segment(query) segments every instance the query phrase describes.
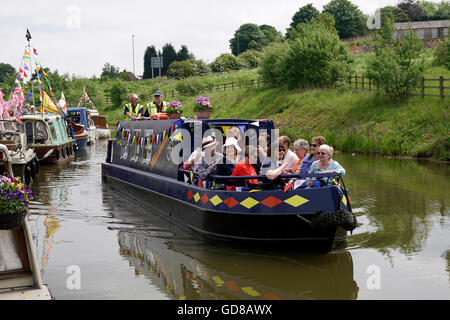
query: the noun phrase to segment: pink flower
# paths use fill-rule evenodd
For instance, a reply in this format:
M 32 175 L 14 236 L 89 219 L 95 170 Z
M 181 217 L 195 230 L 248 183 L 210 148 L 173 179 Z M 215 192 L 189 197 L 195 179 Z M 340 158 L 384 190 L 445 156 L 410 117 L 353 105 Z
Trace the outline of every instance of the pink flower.
M 202 104 L 204 106 L 208 106 L 208 102 L 207 101 L 203 101 Z

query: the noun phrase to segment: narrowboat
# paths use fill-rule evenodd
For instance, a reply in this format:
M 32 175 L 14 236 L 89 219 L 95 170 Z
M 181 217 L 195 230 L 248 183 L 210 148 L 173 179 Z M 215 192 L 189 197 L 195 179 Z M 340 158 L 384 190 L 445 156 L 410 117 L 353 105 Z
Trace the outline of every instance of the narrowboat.
M 66 121 L 59 115 L 51 114 L 32 114 L 21 116 L 24 131 L 27 138 L 27 145 L 35 150 L 38 158 L 41 163 L 53 164 L 63 162 L 74 158 L 76 147 L 76 140 L 68 136 L 68 129 L 66 125 Z
M 106 116 L 101 114 L 102 113 L 96 110 L 89 110 L 89 114 L 94 123 L 94 125 L 96 128 L 97 134 L 97 138 L 100 139 L 108 139 L 110 136 L 110 132 L 109 127 L 106 120 Z
M 97 133 L 93 121 L 90 116 L 87 108 L 83 107 L 79 107 L 75 108 L 67 108 L 67 115 L 66 119 L 70 125 L 70 127 L 74 128 L 74 134 L 77 140 L 77 147 L 83 147 L 87 145 L 91 145 L 97 138 Z M 84 130 L 81 130 L 80 126 L 83 126 Z M 78 131 L 78 136 L 76 135 Z M 77 126 L 73 125 L 76 124 Z
M 0 232 L 0 300 L 50 300 L 52 297 L 47 287 L 43 284 L 38 261 L 36 257 L 33 240 L 26 215 L 22 224 L 13 223 L 1 223 Z M 7 163 L 7 175 L 14 176 L 11 163 L 12 159 L 9 154 L 9 149 L 4 145 L 0 143 L 0 150 L 1 158 L 5 159 Z
M 0 120 L 0 143 L 6 146 L 11 157 L 12 169 L 16 177 L 20 177 L 22 182 L 24 182 L 27 186 L 31 185 L 32 181 L 36 179 L 40 167 L 40 163 L 34 150 L 27 143 L 27 137 L 23 130 L 22 124 L 21 124 L 14 119 L 8 120 Z M 0 165 L 6 169 L 6 159 L 0 153 Z
M 102 164 L 102 176 L 105 181 L 113 183 L 127 195 L 136 201 L 150 204 L 158 214 L 185 229 L 206 239 L 234 243 L 269 246 L 303 245 L 328 251 L 345 241 L 347 233 L 356 227 L 356 218 L 352 211 L 348 192 L 341 177 L 331 174 L 299 175 L 280 175 L 279 186 L 267 181 L 266 176 L 234 177 L 232 181 L 238 180 L 246 186 L 237 191 L 209 188 L 197 185 L 192 178 L 197 173 L 184 170 L 183 163 L 201 143 L 203 137 L 213 135 L 221 141 L 229 127 L 236 126 L 243 132 L 245 144 L 254 142 L 263 131 L 271 137 L 270 148 L 277 147 L 277 134 L 272 120 L 220 119 L 206 119 L 202 120 L 182 118 L 178 120 L 160 120 L 120 121 L 115 141 L 109 139 L 106 162 Z M 337 183 L 315 188 L 286 189 L 283 184 L 285 180 L 290 178 L 307 179 L 334 179 Z M 221 176 L 211 176 L 213 180 L 221 180 L 230 178 Z M 248 179 L 258 179 L 258 184 L 254 185 L 249 183 Z

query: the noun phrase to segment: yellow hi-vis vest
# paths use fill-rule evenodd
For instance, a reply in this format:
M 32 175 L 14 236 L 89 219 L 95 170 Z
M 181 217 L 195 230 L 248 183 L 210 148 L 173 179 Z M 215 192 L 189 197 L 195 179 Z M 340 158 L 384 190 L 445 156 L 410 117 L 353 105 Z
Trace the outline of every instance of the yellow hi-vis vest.
M 131 103 L 127 103 L 124 107 L 124 112 L 125 114 L 125 109 L 128 108 L 130 115 L 135 115 L 136 117 L 139 113 L 139 112 L 143 107 L 142 105 L 138 104 L 136 106 L 133 111 L 133 109 Z
M 149 115 L 158 113 L 157 108 L 157 107 L 154 101 L 151 101 L 153 102 L 147 104 L 147 110 L 149 114 Z M 162 112 L 165 112 L 169 103 L 165 101 L 162 101 Z

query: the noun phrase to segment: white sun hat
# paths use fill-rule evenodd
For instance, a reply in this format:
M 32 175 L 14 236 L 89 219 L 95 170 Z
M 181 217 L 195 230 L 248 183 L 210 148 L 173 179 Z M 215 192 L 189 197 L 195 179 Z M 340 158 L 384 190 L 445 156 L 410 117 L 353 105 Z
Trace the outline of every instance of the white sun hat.
M 241 148 L 240 148 L 236 139 L 237 138 L 232 137 L 228 137 L 230 138 L 227 138 L 225 144 L 223 145 L 223 149 L 224 148 L 228 146 L 234 146 L 238 153 L 239 153 L 241 152 Z

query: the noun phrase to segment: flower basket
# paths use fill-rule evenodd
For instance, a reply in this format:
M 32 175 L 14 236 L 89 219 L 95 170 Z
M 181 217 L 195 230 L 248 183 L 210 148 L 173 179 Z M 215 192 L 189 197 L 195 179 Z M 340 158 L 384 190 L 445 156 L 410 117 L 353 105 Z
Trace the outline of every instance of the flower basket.
M 195 115 L 197 119 L 209 119 L 210 117 L 211 111 L 209 110 L 203 110 L 195 112 Z
M 181 117 L 182 112 L 183 114 L 184 109 L 180 101 L 173 101 L 169 103 L 165 110 L 165 113 L 168 115 L 169 119 L 180 119 Z
M 212 105 L 210 103 L 209 98 L 205 97 L 199 96 L 196 101 L 196 103 L 194 107 L 194 111 L 197 119 L 209 119 L 211 113 L 213 109 Z
M 16 178 L 9 176 L 0 176 L 0 230 L 5 230 L 16 229 L 22 226 L 24 220 L 28 209 L 30 200 L 33 198 L 33 194 L 29 188 L 27 188 L 21 183 L 20 178 Z
M 0 213 L 0 230 L 12 230 L 17 229 L 21 227 L 24 221 L 27 212 L 28 211 L 24 210 L 22 212 L 10 213 Z
M 181 113 L 174 112 L 169 114 L 168 115 L 169 119 L 180 119 L 181 117 Z

